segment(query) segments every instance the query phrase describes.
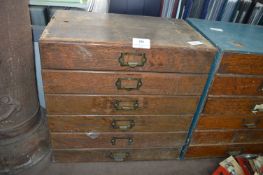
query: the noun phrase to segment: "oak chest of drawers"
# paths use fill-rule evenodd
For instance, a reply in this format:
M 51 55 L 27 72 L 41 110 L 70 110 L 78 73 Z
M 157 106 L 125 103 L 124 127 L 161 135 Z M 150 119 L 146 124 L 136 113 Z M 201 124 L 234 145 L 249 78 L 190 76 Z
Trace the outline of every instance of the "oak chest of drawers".
M 201 101 L 199 104 L 195 120 L 196 128 L 192 133 L 192 137 L 189 149 L 185 149 L 186 157 L 203 157 L 226 156 L 228 154 L 251 153 L 263 153 L 263 27 L 249 25 L 218 22 L 205 21 L 194 19 L 188 19 L 188 22 L 213 43 L 217 46 L 219 50 L 217 54 Z
M 210 70 L 210 66 L 213 61 L 216 50 L 208 41 L 186 23 L 182 21 L 173 21 L 161 18 L 108 14 L 102 14 L 78 12 L 66 12 L 60 11 L 55 15 L 42 35 L 40 44 L 42 59 L 43 76 L 49 126 L 52 141 L 54 160 L 59 162 L 111 161 L 176 159 L 186 138 L 187 132 L 194 114 Z

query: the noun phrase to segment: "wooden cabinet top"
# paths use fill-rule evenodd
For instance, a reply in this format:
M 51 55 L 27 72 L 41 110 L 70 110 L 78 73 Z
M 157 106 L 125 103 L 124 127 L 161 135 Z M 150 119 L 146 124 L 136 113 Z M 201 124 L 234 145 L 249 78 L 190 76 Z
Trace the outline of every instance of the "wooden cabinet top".
M 250 25 L 246 24 L 241 24 L 217 21 L 211 21 L 196 19 L 188 19 L 187 21 L 195 28 L 219 48 L 223 51 L 227 51 L 247 53 L 254 53 L 263 54 L 263 26 Z
M 120 46 L 132 46 L 133 38 L 145 38 L 151 40 L 151 47 L 180 47 L 199 50 L 215 50 L 212 44 L 185 22 L 181 20 L 172 20 L 156 17 L 136 16 L 128 15 L 110 14 L 92 13 L 77 11 L 58 11 L 52 19 L 45 30 L 41 38 L 41 42 L 83 42 L 94 45 L 104 45 L 106 44 Z M 197 45 L 192 45 L 187 42 L 199 41 L 203 44 Z

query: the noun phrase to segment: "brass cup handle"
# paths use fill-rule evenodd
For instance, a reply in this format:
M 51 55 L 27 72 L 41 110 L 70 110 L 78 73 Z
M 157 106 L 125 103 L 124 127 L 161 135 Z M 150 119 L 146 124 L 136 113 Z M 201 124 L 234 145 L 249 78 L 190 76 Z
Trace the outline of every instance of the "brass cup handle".
M 127 66 L 132 68 L 136 67 L 140 67 L 144 66 L 147 60 L 146 55 L 145 53 L 133 53 L 123 52 L 125 53 L 121 53 L 120 57 L 118 59 L 120 66 Z M 128 57 L 133 57 L 133 59 L 129 59 Z
M 109 156 L 109 157 L 115 161 L 121 162 L 119 161 L 124 161 L 129 157 L 129 153 L 127 152 L 111 152 Z
M 135 125 L 135 124 L 134 120 L 113 120 L 111 124 L 112 128 L 114 129 L 127 130 L 132 129 Z
M 127 140 L 127 144 L 130 145 L 133 143 L 133 138 L 129 137 L 112 137 L 111 141 L 112 145 L 116 145 L 118 140 Z
M 115 100 L 113 103 L 115 109 L 118 110 L 122 110 L 126 111 L 135 110 L 139 108 L 139 104 L 138 100 L 130 101 L 125 101 Z
M 251 109 L 252 113 L 256 114 L 258 112 L 263 112 L 263 104 L 256 104 L 252 110 Z
M 141 78 L 118 78 L 115 84 L 118 90 L 129 90 L 127 91 L 135 90 L 139 90 L 142 85 L 142 81 Z

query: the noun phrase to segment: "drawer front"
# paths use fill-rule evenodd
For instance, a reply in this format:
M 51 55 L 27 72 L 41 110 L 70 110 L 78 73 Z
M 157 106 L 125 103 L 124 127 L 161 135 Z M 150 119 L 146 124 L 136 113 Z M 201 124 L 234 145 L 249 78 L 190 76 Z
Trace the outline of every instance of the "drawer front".
M 137 132 L 166 132 L 183 131 L 187 131 L 192 119 L 193 115 L 177 116 L 154 116 L 156 115 L 150 116 L 96 116 L 62 115 L 48 115 L 49 129 L 53 132 L 88 132 L 92 131 L 103 132 L 118 132 L 122 131 Z
M 62 94 L 68 93 L 75 94 L 82 94 L 80 93 L 89 94 L 146 94 L 175 95 L 201 95 L 203 88 L 207 78 L 207 75 L 197 74 L 182 74 L 160 73 L 141 73 L 131 72 L 127 73 L 123 72 L 105 72 L 83 71 L 69 71 L 47 70 L 43 71 L 44 86 L 45 92 L 49 94 L 59 93 Z
M 102 162 L 126 161 L 153 160 L 165 160 L 178 159 L 179 153 L 179 149 L 177 148 L 161 148 L 157 149 L 116 149 L 94 150 L 86 150 L 80 149 L 70 150 L 54 150 L 53 153 L 53 158 L 55 162 L 67 163 L 68 162 Z
M 237 143 L 252 143 L 254 142 L 259 143 L 259 142 L 263 143 L 263 130 L 232 130 L 228 131 L 220 130 L 214 130 L 212 131 L 196 131 L 193 136 L 191 144 L 193 145 L 204 144 L 218 144 Z
M 263 150 L 263 145 L 262 143 L 260 144 L 246 144 L 220 145 L 214 145 L 200 146 L 196 146 L 190 145 L 190 147 L 188 149 L 185 157 L 188 158 L 199 158 L 218 157 L 225 157 L 230 155 L 231 154 L 247 154 L 245 153 L 252 154 L 262 154 Z
M 54 43 L 41 43 L 40 46 L 42 62 L 42 67 L 49 69 L 68 69 L 91 70 L 98 70 L 100 71 L 105 70 L 142 71 L 165 72 L 176 72 L 199 73 L 208 73 L 210 69 L 210 66 L 214 58 L 214 51 L 198 50 L 182 48 L 163 48 L 141 49 L 133 49 L 129 47 L 117 47 L 90 45 L 79 43 L 61 43 L 58 42 Z
M 166 97 L 162 96 L 107 96 L 85 95 L 46 95 L 47 109 L 48 114 L 76 114 L 103 115 L 108 115 L 127 114 L 131 115 L 138 114 L 138 115 L 145 114 L 152 114 L 156 115 L 161 114 L 165 115 L 180 114 L 192 114 L 196 111 L 196 106 L 199 100 L 199 97 L 181 96 Z
M 203 113 L 199 119 L 197 129 L 203 130 L 216 129 L 263 129 L 263 118 L 261 117 L 241 115 L 242 116 L 236 115 L 238 116 L 234 115 L 204 115 Z
M 221 64 L 218 71 L 220 73 L 225 73 L 244 74 L 252 74 L 263 75 L 263 55 L 247 54 L 229 53 L 225 53 L 222 58 Z
M 170 147 L 181 146 L 185 140 L 187 132 L 165 133 L 132 133 L 128 132 L 110 133 L 91 131 L 92 132 L 80 133 L 51 133 L 52 145 L 54 149 L 64 149 L 87 148 L 153 148 Z
M 206 103 L 203 113 L 206 114 L 212 114 L 239 115 L 258 116 L 263 116 L 263 98 L 241 97 L 209 97 Z
M 211 89 L 210 92 L 211 95 L 239 95 L 258 96 L 263 96 L 263 76 L 258 77 L 238 76 L 230 76 L 221 74 L 217 74 L 214 81 Z

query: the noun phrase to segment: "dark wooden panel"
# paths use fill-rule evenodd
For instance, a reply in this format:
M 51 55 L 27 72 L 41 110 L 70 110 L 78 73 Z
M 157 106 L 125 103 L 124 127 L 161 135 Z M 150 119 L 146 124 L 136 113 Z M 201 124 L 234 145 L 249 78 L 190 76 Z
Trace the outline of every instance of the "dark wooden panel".
M 63 115 L 58 116 L 56 115 L 49 115 L 48 117 L 49 127 L 52 132 L 86 132 L 90 131 L 107 132 L 117 132 L 121 131 L 140 132 L 166 132 L 183 131 L 187 131 L 192 119 L 192 115 L 180 116 L 154 116 L 156 115 L 148 116 L 77 116 L 71 115 L 73 116 Z M 115 129 L 112 125 L 116 122 Z
M 228 73 L 247 74 L 257 74 L 262 75 L 263 73 L 263 56 L 261 55 L 250 54 L 236 53 L 225 53 L 223 56 L 218 72 L 221 73 Z
M 210 130 L 204 131 L 200 131 L 198 130 L 194 133 L 193 138 L 191 143 L 192 145 L 203 144 L 217 144 L 236 143 L 248 143 L 263 142 L 263 130 L 214 130 L 208 131 Z
M 263 104 L 263 98 L 259 98 L 253 97 L 255 98 L 249 97 L 209 97 L 206 103 L 203 114 L 204 113 L 207 114 L 217 114 L 234 115 L 241 114 L 239 115 L 258 116 L 263 116 L 263 111 L 255 113 L 252 112 L 255 106 L 255 105 L 259 105 Z
M 103 115 L 109 115 L 128 114 L 132 115 L 137 114 L 137 115 L 144 114 L 156 114 L 154 115 L 163 114 L 171 115 L 174 114 L 192 114 L 195 112 L 197 103 L 198 103 L 199 99 L 198 97 L 184 96 L 173 96 L 169 97 L 159 96 L 107 96 L 85 95 L 46 95 L 47 109 L 48 114 L 87 114 L 94 115 L 92 114 Z M 116 101 L 120 101 L 118 109 L 121 108 L 125 108 L 125 110 L 117 110 L 115 105 L 114 105 Z M 136 105 L 137 103 L 139 108 L 134 109 Z
M 251 116 L 241 115 L 211 115 L 213 114 L 205 115 L 203 113 L 199 119 L 197 129 L 203 130 L 208 129 L 245 129 L 254 128 L 263 129 L 263 121 L 262 117 Z
M 141 73 L 131 72 L 127 73 L 121 72 L 102 72 L 80 71 L 67 71 L 47 70 L 43 70 L 44 87 L 46 93 L 73 93 L 102 94 L 150 94 L 173 95 L 201 95 L 204 85 L 206 81 L 207 77 L 206 75 L 184 74 L 156 73 Z M 119 89 L 117 83 L 121 84 L 121 89 Z M 139 89 L 136 89 L 140 83 L 141 81 L 141 86 L 139 86 Z M 126 90 L 130 88 L 133 90 Z M 132 78 L 135 79 L 128 80 Z
M 229 153 L 234 152 L 246 153 L 253 154 L 262 154 L 263 150 L 263 144 L 261 143 L 259 144 L 243 144 L 225 145 L 212 145 L 194 146 L 190 146 L 186 154 L 186 158 L 199 158 L 218 157 L 224 157 L 229 156 Z
M 43 68 L 66 69 L 96 70 L 103 71 L 111 70 L 134 71 L 142 71 L 165 72 L 197 73 L 208 73 L 210 69 L 210 65 L 213 60 L 214 53 L 204 51 L 186 49 L 184 48 L 155 48 L 143 50 L 141 49 L 131 49 L 130 47 L 126 47 L 100 46 L 89 45 L 81 43 L 41 43 L 41 52 L 42 64 Z M 144 66 L 130 68 L 127 66 L 121 66 L 118 60 L 122 53 L 126 52 L 131 53 L 145 53 L 147 60 Z M 136 58 L 136 59 L 131 56 L 129 59 L 134 60 L 137 62 L 141 62 L 141 58 Z
M 211 89 L 210 92 L 211 95 L 239 95 L 258 96 L 263 96 L 263 76 L 258 77 L 238 76 L 219 74 L 217 74 L 214 81 Z
M 129 160 L 127 161 L 133 160 L 131 161 L 140 160 L 164 160 L 177 159 L 179 155 L 179 153 L 178 148 L 164 148 L 160 149 L 118 149 L 96 150 L 85 150 L 81 149 L 73 150 L 55 150 L 53 151 L 54 161 L 63 163 L 70 162 L 84 162 L 113 161 L 124 161 Z M 114 160 L 111 156 L 117 153 L 124 153 L 127 155 L 122 159 L 124 160 Z
M 51 137 L 52 143 L 54 149 L 90 148 L 153 148 L 168 147 L 172 147 L 181 146 L 185 140 L 186 134 L 188 133 L 184 132 L 168 133 L 169 132 L 157 133 L 142 133 L 128 132 L 110 133 L 91 131 L 92 132 L 80 133 L 51 133 Z

